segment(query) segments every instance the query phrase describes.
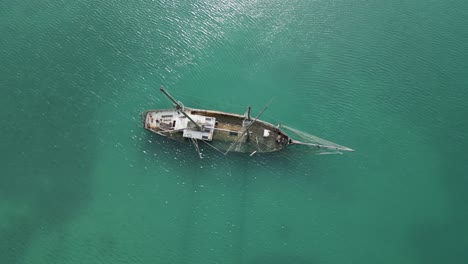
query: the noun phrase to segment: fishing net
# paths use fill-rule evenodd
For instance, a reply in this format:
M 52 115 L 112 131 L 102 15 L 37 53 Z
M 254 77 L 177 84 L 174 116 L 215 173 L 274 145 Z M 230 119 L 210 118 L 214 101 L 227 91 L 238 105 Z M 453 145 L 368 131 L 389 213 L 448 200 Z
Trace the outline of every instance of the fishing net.
M 340 153 L 340 151 L 355 151 L 349 148 L 329 141 L 299 130 L 285 125 L 280 125 L 284 130 L 289 132 L 292 137 L 296 136 L 300 140 L 295 140 L 295 143 L 315 147 L 323 152 L 320 154 L 325 154 Z M 330 153 L 323 153 L 327 151 L 335 151 Z

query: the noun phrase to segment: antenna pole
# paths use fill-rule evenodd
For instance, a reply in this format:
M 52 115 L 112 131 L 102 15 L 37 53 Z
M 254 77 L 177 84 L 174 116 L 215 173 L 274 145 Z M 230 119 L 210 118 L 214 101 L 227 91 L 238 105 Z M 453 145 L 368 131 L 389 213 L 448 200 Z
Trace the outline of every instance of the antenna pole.
M 186 117 L 199 129 L 201 129 L 201 126 L 196 123 L 189 115 L 185 113 L 184 108 L 178 101 L 176 101 L 161 85 L 160 90 L 160 91 L 164 93 L 176 106 L 177 109 L 181 111 L 182 114 Z

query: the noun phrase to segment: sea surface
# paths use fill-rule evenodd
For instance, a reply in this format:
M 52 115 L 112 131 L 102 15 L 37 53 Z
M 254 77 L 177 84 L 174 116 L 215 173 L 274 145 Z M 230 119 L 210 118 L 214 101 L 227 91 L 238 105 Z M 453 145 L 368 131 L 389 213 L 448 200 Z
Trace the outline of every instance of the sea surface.
M 468 263 L 468 2 L 460 0 L 403 1 L 365 0 L 225 0 L 178 1 L 162 0 L 59 1 L 1 0 L 0 9 L 0 264 L 144 263 L 301 264 Z M 273 102 L 261 118 L 274 124 L 281 123 L 357 150 L 343 155 L 313 155 L 307 147 L 293 146 L 279 153 L 246 155 L 232 153 L 224 156 L 202 144 L 203 160 L 199 157 L 193 146 L 170 141 L 143 130 L 140 115 L 143 110 L 172 107 L 170 103 L 158 90 L 161 85 L 186 106 L 213 109 L 243 114 L 248 105 L 255 116 L 272 98 Z

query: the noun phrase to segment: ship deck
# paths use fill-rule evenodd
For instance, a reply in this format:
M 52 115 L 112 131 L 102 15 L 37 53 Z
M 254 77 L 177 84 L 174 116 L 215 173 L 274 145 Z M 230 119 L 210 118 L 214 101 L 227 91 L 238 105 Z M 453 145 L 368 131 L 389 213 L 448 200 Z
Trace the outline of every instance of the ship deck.
M 264 121 L 258 120 L 249 127 L 247 132 L 244 133 L 245 127 L 242 125 L 245 119 L 243 115 L 210 110 L 185 108 L 185 112 L 190 116 L 198 116 L 215 118 L 216 122 L 213 130 L 212 139 L 208 141 L 211 145 L 222 151 L 227 151 L 231 146 L 233 142 L 238 142 L 229 150 L 235 152 L 270 152 L 280 150 L 289 144 L 289 137 L 277 127 Z M 184 141 L 188 139 L 183 137 L 182 129 L 176 125 L 171 126 L 167 126 L 163 129 L 157 125 L 154 116 L 162 116 L 162 112 L 166 116 L 173 115 L 174 120 L 168 120 L 167 123 L 170 124 L 176 120 L 176 123 L 183 123 L 179 121 L 185 119 L 174 109 L 148 110 L 145 115 L 145 128 L 151 131 L 178 141 Z

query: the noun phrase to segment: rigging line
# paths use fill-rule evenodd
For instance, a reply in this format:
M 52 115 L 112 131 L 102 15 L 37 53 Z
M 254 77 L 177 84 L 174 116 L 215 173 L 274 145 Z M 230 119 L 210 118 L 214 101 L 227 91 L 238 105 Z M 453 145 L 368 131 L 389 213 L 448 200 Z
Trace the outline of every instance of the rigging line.
M 192 96 L 194 95 L 182 94 L 177 92 L 171 91 L 172 94 L 174 94 L 183 99 L 184 97 L 188 97 L 194 99 L 196 99 L 203 102 L 204 103 L 208 103 L 212 104 L 212 101 L 206 99 L 202 97 Z M 244 106 L 242 105 L 234 104 L 226 102 L 223 101 L 222 105 L 227 105 L 235 107 L 243 108 Z M 201 106 L 206 108 L 206 106 L 199 103 L 194 103 Z M 191 103 L 193 103 L 192 101 Z
M 224 154 L 222 151 L 215 147 L 211 144 L 203 140 L 200 140 L 203 142 L 214 149 L 222 154 Z
M 198 145 L 198 141 L 196 139 L 192 138 L 191 139 L 192 143 L 194 144 L 195 148 L 199 155 L 200 159 L 204 159 L 203 158 Z
M 224 154 L 225 155 L 230 152 L 230 151 L 234 145 L 235 145 L 241 140 L 248 130 L 258 119 L 265 111 L 269 106 L 273 100 L 272 98 L 269 102 L 262 110 L 254 119 L 254 120 L 249 123 L 249 125 L 247 125 L 245 129 L 235 142 L 231 144 L 231 145 L 228 149 Z
M 293 141 L 294 144 L 302 145 L 313 146 L 315 147 L 328 149 L 332 150 L 353 151 L 355 150 L 342 146 L 338 147 L 338 146 L 327 145 L 312 143 L 303 142 L 299 141 Z
M 211 144 L 203 140 L 200 140 L 216 150 L 217 151 L 221 153 L 222 154 L 223 154 L 224 161 L 226 162 L 227 167 L 228 171 L 228 175 L 231 176 L 232 176 L 232 172 L 231 167 L 229 163 L 229 161 L 222 151 L 215 147 Z
M 283 124 L 282 120 L 279 119 L 273 116 L 266 113 L 263 115 L 274 122 L 270 122 L 270 123 Z
M 231 167 L 229 163 L 229 161 L 225 155 L 224 158 L 227 165 L 228 171 L 229 169 L 229 174 L 228 175 L 232 177 L 232 172 Z

